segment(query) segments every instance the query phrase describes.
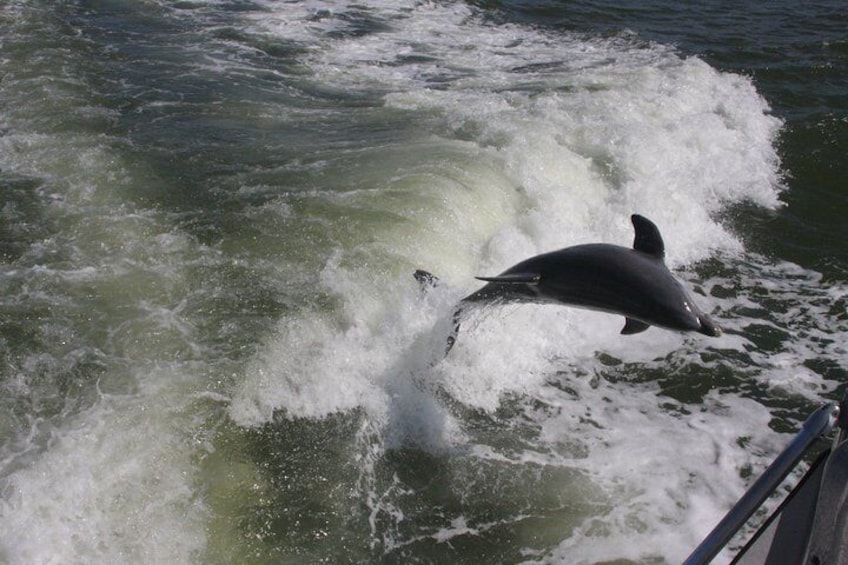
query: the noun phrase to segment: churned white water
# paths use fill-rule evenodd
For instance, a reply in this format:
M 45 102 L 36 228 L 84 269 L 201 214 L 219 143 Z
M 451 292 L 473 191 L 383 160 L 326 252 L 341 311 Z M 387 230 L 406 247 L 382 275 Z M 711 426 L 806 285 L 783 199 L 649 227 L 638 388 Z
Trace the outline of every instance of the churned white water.
M 663 398 L 655 385 L 598 380 L 600 350 L 628 364 L 659 365 L 663 358 L 697 359 L 705 348 L 742 348 L 744 340 L 731 335 L 715 342 L 656 331 L 622 339 L 617 334 L 623 321 L 600 314 L 544 307 L 521 307 L 486 313 L 466 324 L 450 357 L 440 361 L 440 345 L 454 301 L 473 288 L 472 275 L 497 273 L 526 256 L 572 244 L 596 240 L 628 245 L 632 238 L 629 213 L 638 211 L 656 220 L 666 240 L 670 267 L 682 267 L 717 254 L 740 255 L 743 246 L 714 216 L 739 201 L 777 207 L 780 184 L 774 141 L 780 124 L 745 78 L 719 73 L 698 59 L 683 59 L 662 46 L 549 35 L 521 27 L 478 25 L 466 7 L 430 5 L 405 11 L 385 6 L 388 29 L 378 34 L 317 42 L 306 60 L 323 82 L 340 89 L 384 92 L 385 104 L 438 122 L 435 133 L 446 144 L 470 141 L 469 151 L 492 163 L 492 173 L 463 177 L 458 187 L 448 164 L 424 162 L 434 171 L 413 186 L 416 193 L 449 194 L 446 210 L 421 211 L 399 202 L 393 211 L 424 226 L 412 244 L 403 239 L 392 250 L 406 264 L 434 270 L 452 285 L 422 299 L 407 271 L 387 278 L 385 270 L 369 268 L 369 260 L 384 253 L 385 241 L 341 252 L 325 269 L 319 282 L 344 305 L 340 313 L 284 318 L 276 335 L 247 371 L 230 407 L 230 416 L 248 426 L 270 421 L 275 412 L 315 418 L 340 410 L 365 409 L 378 426 L 387 448 L 410 445 L 430 450 L 459 449 L 475 444 L 434 393 L 439 388 L 464 405 L 494 414 L 506 394 L 541 400 L 552 413 L 538 416 L 539 435 L 533 448 L 507 457 L 513 464 L 585 470 L 608 499 L 607 511 L 584 517 L 549 556 L 528 553 L 528 557 L 572 563 L 659 556 L 672 562 L 684 557 L 743 489 L 739 468 L 761 464 L 779 443 L 768 428 L 769 411 L 734 394 L 710 393 L 701 407 L 687 407 Z M 350 21 L 345 10 L 310 8 L 322 16 L 310 25 L 298 23 L 286 9 L 263 15 L 254 25 L 264 33 L 306 42 Z M 440 531 L 442 537 L 475 535 L 465 516 L 454 517 L 463 527 Z M 721 321 L 724 304 L 708 295 L 697 300 Z M 375 189 L 409 189 L 408 178 L 388 177 Z M 476 443 L 476 458 L 503 457 Z M 742 435 L 756 438 L 744 448 L 735 441 Z M 469 193 L 458 202 L 457 189 Z
M 218 3 L 157 3 L 155 17 L 190 23 L 205 48 L 190 51 L 193 73 L 274 84 L 282 70 L 260 68 L 249 57 L 273 45 L 292 54 L 302 95 L 339 99 L 336 109 L 288 108 L 258 96 L 238 102 L 258 140 L 273 126 L 299 132 L 350 121 L 351 131 L 314 154 L 310 146 L 284 163 L 249 161 L 212 170 L 207 181 L 239 203 L 233 222 L 245 228 L 206 242 L 192 212 L 125 197 L 164 180 L 155 168 L 124 161 L 134 141 L 101 133 L 43 132 L 32 115 L 7 113 L 0 145 L 2 173 L 41 179 L 33 197 L 45 209 L 44 231 L 16 264 L 4 265 L 5 308 L 44 299 L 43 353 L 33 347 L 4 381 L 4 388 L 35 404 L 43 401 L 38 359 L 73 361 L 86 352 L 100 368 L 74 406 L 1 422 L 4 441 L 0 455 L 0 559 L 12 563 L 143 563 L 266 562 L 264 555 L 332 559 L 334 551 L 318 544 L 347 513 L 361 511 L 365 526 L 338 544 L 339 553 L 361 534 L 359 559 L 410 555 L 417 547 L 457 545 L 507 529 L 526 563 L 680 562 L 790 437 L 770 428 L 774 413 L 749 394 L 755 388 L 816 401 L 833 386 L 809 365 L 813 359 L 846 360 L 844 341 L 817 325 L 845 289 L 821 288 L 816 272 L 751 254 L 722 216 L 742 205 L 777 209 L 782 186 L 776 144 L 781 125 L 747 78 L 717 71 L 701 60 L 631 37 L 598 38 L 488 22 L 466 4 L 398 2 L 263 2 L 223 23 L 214 18 Z M 523 306 L 480 310 L 465 321 L 451 355 L 442 358 L 454 303 L 477 286 L 472 276 L 494 274 L 531 255 L 589 241 L 631 245 L 633 212 L 652 218 L 665 238 L 668 264 L 727 333 L 718 340 L 651 329 L 636 336 L 619 336 L 623 318 L 558 307 Z M 239 440 L 290 425 L 317 426 L 340 414 L 356 421 L 349 446 L 335 447 L 313 468 L 337 467 L 344 486 L 322 485 L 278 511 L 305 518 L 251 527 L 249 509 L 271 509 L 273 494 L 287 491 L 287 476 L 267 477 L 262 459 L 239 451 Z M 430 487 L 385 471 L 386 461 L 413 451 L 443 463 L 433 472 L 462 503 L 423 509 L 408 502 Z M 262 444 L 300 462 L 311 439 L 294 437 L 291 445 Z M 242 306 L 261 291 L 281 297 L 273 314 Z M 411 275 L 416 267 L 434 272 L 444 283 L 424 294 Z M 225 98 L 207 111 L 222 123 L 233 119 Z M 68 105 L 88 108 L 108 123 L 111 111 L 88 101 Z M 304 525 L 316 507 L 330 516 L 321 527 Z M 3 13 L 12 22 L 26 17 L 27 3 Z M 286 186 L 276 175 L 307 180 L 310 186 Z M 267 327 L 240 319 L 272 318 Z M 269 142 L 268 153 L 291 150 Z

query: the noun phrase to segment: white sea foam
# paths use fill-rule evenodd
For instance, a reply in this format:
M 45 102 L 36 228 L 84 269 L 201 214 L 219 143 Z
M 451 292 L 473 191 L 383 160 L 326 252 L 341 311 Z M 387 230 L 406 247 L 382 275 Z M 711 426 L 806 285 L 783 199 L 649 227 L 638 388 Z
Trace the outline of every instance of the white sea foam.
M 734 202 L 751 201 L 769 207 L 777 206 L 780 187 L 774 141 L 779 124 L 747 79 L 717 72 L 698 59 L 683 59 L 662 46 L 635 47 L 625 41 L 553 35 L 517 26 L 494 26 L 481 21 L 465 6 L 440 4 L 421 6 L 376 5 L 365 10 L 368 16 L 387 25 L 383 31 L 339 38 L 329 32 L 343 32 L 352 19 L 342 6 L 331 3 L 312 3 L 265 13 L 252 23 L 258 32 L 310 44 L 315 51 L 304 58 L 322 84 L 337 84 L 339 88 L 383 91 L 386 107 L 443 117 L 442 136 L 471 138 L 491 160 L 500 162 L 499 198 L 493 198 L 492 178 L 467 179 L 461 189 L 487 196 L 451 202 L 455 223 L 433 230 L 441 238 L 445 229 L 458 231 L 449 254 L 443 245 L 434 250 L 426 235 L 419 234 L 407 260 L 462 280 L 463 290 L 470 290 L 470 274 L 496 272 L 529 255 L 570 244 L 596 240 L 627 245 L 633 237 L 628 215 L 636 210 L 654 219 L 665 234 L 670 266 L 686 265 L 720 251 L 739 254 L 742 245 L 713 216 Z M 592 313 L 535 311 L 510 313 L 505 324 L 527 328 L 531 316 L 557 316 L 554 326 L 566 329 L 555 344 L 546 329 L 525 340 L 537 346 L 504 372 L 527 372 L 523 364 L 546 358 L 542 343 L 549 343 L 548 353 L 567 346 L 570 355 L 593 351 L 607 342 L 598 331 L 608 332 L 612 323 Z M 357 270 L 347 274 L 367 290 L 354 298 L 342 288 L 326 288 L 347 303 L 347 324 L 378 326 L 388 313 L 368 302 L 387 298 L 373 291 L 382 285 L 413 293 L 415 287 L 396 281 L 380 284 L 383 274 Z M 482 231 L 468 232 L 462 225 L 490 213 L 496 201 L 499 224 L 487 223 Z M 496 319 L 490 340 L 505 333 Z M 422 63 L 407 55 L 418 51 L 428 54 Z M 332 342 L 334 332 L 322 324 L 321 334 Z M 447 79 L 434 85 L 432 78 L 443 71 Z M 466 74 L 450 75 L 449 69 L 465 69 Z M 369 333 L 354 349 L 377 336 Z M 420 192 L 434 190 L 432 185 L 420 185 Z M 459 361 L 467 354 L 460 348 L 455 357 Z M 680 345 L 675 338 L 666 347 Z
M 704 346 L 739 348 L 745 343 L 732 335 L 712 343 L 653 330 L 625 340 L 617 336 L 622 320 L 602 314 L 544 307 L 523 307 L 476 313 L 464 323 L 457 345 L 445 361 L 438 361 L 440 339 L 447 327 L 453 300 L 472 288 L 471 275 L 496 273 L 526 256 L 571 244 L 598 241 L 628 245 L 633 236 L 628 214 L 637 211 L 654 219 L 664 234 L 671 267 L 683 267 L 714 255 L 741 256 L 744 247 L 715 215 L 738 202 L 777 208 L 781 185 L 774 142 L 780 124 L 746 78 L 718 72 L 696 58 L 684 59 L 665 47 L 557 34 L 516 26 L 490 26 L 462 4 L 377 5 L 359 15 L 385 26 L 375 33 L 345 34 L 355 16 L 337 3 L 306 3 L 292 10 L 273 7 L 252 22 L 253 32 L 310 45 L 304 59 L 319 82 L 343 90 L 379 93 L 385 105 L 440 124 L 434 132 L 447 143 L 454 138 L 471 141 L 499 165 L 498 224 L 487 223 L 483 231 L 465 232 L 462 223 L 491 213 L 489 199 L 476 199 L 457 213 L 455 249 L 443 254 L 420 232 L 407 260 L 448 276 L 450 284 L 418 302 L 410 279 L 346 265 L 344 255 L 368 256 L 368 251 L 342 249 L 321 280 L 322 288 L 345 306 L 333 315 L 302 313 L 286 319 L 264 353 L 258 356 L 233 400 L 229 414 L 244 426 L 269 422 L 273 413 L 315 417 L 356 407 L 368 410 L 390 446 L 408 444 L 428 448 L 474 443 L 458 420 L 439 406 L 432 393 L 437 387 L 465 405 L 494 414 L 507 394 L 545 400 L 558 415 L 540 420 L 539 451 L 569 446 L 556 465 L 582 468 L 616 500 L 606 514 L 589 516 L 544 559 L 564 563 L 589 563 L 610 558 L 681 560 L 744 487 L 739 469 L 761 467 L 781 442 L 768 428 L 768 410 L 733 393 L 710 393 L 700 409 L 675 403 L 654 386 L 605 382 L 596 352 L 602 351 L 627 363 L 662 367 L 662 359 L 677 356 L 692 363 Z M 478 535 L 481 525 L 457 515 L 433 537 Z M 490 179 L 470 180 L 462 187 L 473 192 L 490 191 Z M 705 309 L 734 307 L 725 301 L 698 295 Z M 572 391 L 573 397 L 550 385 L 556 373 L 561 386 Z M 740 436 L 750 436 L 755 447 L 738 445 Z M 381 244 L 365 247 L 379 256 Z M 787 356 L 786 363 L 797 369 L 797 359 Z M 791 378 L 773 385 L 792 387 Z
M 0 505 L 4 534 L 2 554 L 8 563 L 119 562 L 190 562 L 204 549 L 206 509 L 195 491 L 190 431 L 178 430 L 180 421 L 190 423 L 188 406 L 160 406 L 159 401 L 112 398 L 100 402 L 97 408 L 55 430 L 47 452 L 30 466 L 10 475 L 4 482 Z
M 24 346 L 2 342 L 4 363 L 0 386 L 11 410 L 0 426 L 0 559 L 3 563 L 184 563 L 196 560 L 205 547 L 207 511 L 196 485 L 197 455 L 207 446 L 198 446 L 194 437 L 206 417 L 196 413 L 192 395 L 204 372 L 190 362 L 205 353 L 185 312 L 185 267 L 205 253 L 191 237 L 174 229 L 160 211 L 136 210 L 121 197 L 139 186 L 110 137 L 82 129 L 39 127 L 52 119 L 59 122 L 79 109 L 84 90 L 81 78 L 65 84 L 47 71 L 32 81 L 19 77 L 22 69 L 5 60 L 4 112 L 0 142 L 0 169 L 6 178 L 25 180 L 19 193 L 7 195 L 23 203 L 19 220 L 24 244 L 12 267 L 4 266 L 2 279 L 4 316 L 18 325 L 3 335 L 27 341 Z M 21 2 L 9 23 L 32 17 L 40 27 L 53 21 Z M 73 50 L 57 48 L 49 56 L 68 57 L 62 72 L 73 72 Z M 43 82 L 48 98 L 33 97 L 30 90 Z M 20 40 L 11 24 L 2 39 Z M 41 116 L 32 98 L 46 103 Z

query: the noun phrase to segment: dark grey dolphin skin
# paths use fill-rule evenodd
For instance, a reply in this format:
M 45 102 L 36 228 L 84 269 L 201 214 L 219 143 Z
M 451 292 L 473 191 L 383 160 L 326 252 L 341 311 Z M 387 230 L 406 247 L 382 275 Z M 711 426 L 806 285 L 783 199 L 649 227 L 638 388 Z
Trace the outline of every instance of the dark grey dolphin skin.
M 673 276 L 664 263 L 664 243 L 657 227 L 648 219 L 636 214 L 630 216 L 635 229 L 633 249 L 607 244 L 591 244 L 579 245 L 536 256 L 521 262 L 494 277 L 475 277 L 489 284 L 462 299 L 454 315 L 455 330 L 448 340 L 448 352 L 453 345 L 463 311 L 468 304 L 492 302 L 500 303 L 519 302 L 567 305 L 623 315 L 627 319 L 621 334 L 629 335 L 641 332 L 652 326 L 681 331 L 693 331 L 709 336 L 721 336 L 721 330 L 692 300 L 683 287 Z M 424 286 L 433 286 L 439 279 L 424 271 L 417 271 L 414 277 Z

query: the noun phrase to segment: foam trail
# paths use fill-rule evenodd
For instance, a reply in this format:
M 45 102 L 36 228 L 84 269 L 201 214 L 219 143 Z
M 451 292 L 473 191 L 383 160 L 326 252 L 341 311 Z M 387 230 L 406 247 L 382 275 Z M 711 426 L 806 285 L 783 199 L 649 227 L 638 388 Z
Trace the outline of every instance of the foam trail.
M 369 16 L 385 21 L 390 28 L 384 32 L 329 41 L 326 34 L 349 21 L 335 5 L 316 26 L 296 27 L 290 14 L 262 18 L 259 30 L 305 42 L 304 30 L 319 46 L 308 62 L 320 80 L 340 88 L 384 91 L 387 106 L 442 115 L 448 135 L 464 137 L 497 149 L 510 174 L 527 198 L 520 205 L 528 211 L 504 229 L 521 230 L 523 255 L 558 247 L 569 240 L 612 239 L 625 235 L 627 226 L 619 219 L 636 210 L 654 219 L 678 245 L 672 263 L 691 263 L 721 249 L 739 250 L 738 243 L 712 216 L 734 202 L 748 200 L 767 207 L 778 206 L 778 158 L 772 143 L 780 124 L 746 78 L 718 72 L 696 58 L 683 59 L 665 47 L 636 48 L 624 41 L 587 39 L 581 36 L 553 35 L 514 26 L 490 26 L 476 21 L 468 8 L 455 5 L 418 7 L 413 13 L 381 4 L 368 9 Z M 501 251 L 519 242 L 493 240 Z
M 573 244 L 598 241 L 628 245 L 632 238 L 629 214 L 638 211 L 658 223 L 666 241 L 670 267 L 681 268 L 717 255 L 740 257 L 745 249 L 728 228 L 714 218 L 738 202 L 776 208 L 781 186 L 774 140 L 781 125 L 747 79 L 718 72 L 696 58 L 684 59 L 665 47 L 552 33 L 516 26 L 491 26 L 463 5 L 376 5 L 354 10 L 332 3 L 301 5 L 302 13 L 271 9 L 249 23 L 254 34 L 313 46 L 303 59 L 317 80 L 330 87 L 380 99 L 386 111 L 398 111 L 428 127 L 436 145 L 464 143 L 494 166 L 486 177 L 465 176 L 460 186 L 443 184 L 445 162 L 432 162 L 429 178 L 406 176 L 413 192 L 463 196 L 449 207 L 416 208 L 415 245 L 391 228 L 368 227 L 374 238 L 343 246 L 326 265 L 318 287 L 339 305 L 330 311 L 307 309 L 283 320 L 276 335 L 247 371 L 230 407 L 230 416 L 241 425 L 262 426 L 274 421 L 274 416 L 321 418 L 340 411 L 363 410 L 370 425 L 360 438 L 371 447 L 360 469 L 376 554 L 399 554 L 434 540 L 455 542 L 495 535 L 525 539 L 522 554 L 556 562 L 594 562 L 609 558 L 680 560 L 697 541 L 702 524 L 717 518 L 743 487 L 737 469 L 764 464 L 776 444 L 766 408 L 731 393 L 701 396 L 702 409 L 674 399 L 674 384 L 628 382 L 675 372 L 685 382 L 687 367 L 700 366 L 702 342 L 657 330 L 623 340 L 618 335 L 622 320 L 604 314 L 530 306 L 485 313 L 465 324 L 462 338 L 446 360 L 431 366 L 429 359 L 442 348 L 432 329 L 448 320 L 455 300 L 472 289 L 473 274 L 496 272 L 528 256 Z M 447 448 L 455 474 L 477 466 L 511 486 L 499 489 L 506 507 L 525 494 L 519 480 L 556 501 L 563 491 L 582 501 L 583 509 L 506 511 L 501 521 L 489 522 L 472 498 L 440 520 L 406 515 L 404 484 L 383 485 L 378 476 L 386 460 L 408 449 L 420 449 L 438 459 Z M 409 266 L 429 269 L 445 280 L 445 289 L 420 303 L 413 280 L 382 266 L 386 254 Z M 345 33 L 352 21 L 379 23 L 379 33 Z M 530 523 L 559 524 L 562 529 L 540 541 Z M 738 427 L 750 431 L 757 453 L 736 446 Z M 698 296 L 709 312 L 733 308 L 716 296 Z M 678 461 L 679 445 L 692 445 L 691 463 Z M 744 347 L 729 335 L 717 347 Z M 470 484 L 456 479 L 447 489 L 468 489 Z M 414 533 L 404 528 L 404 515 L 419 527 Z M 373 240 L 395 240 L 390 250 Z M 480 229 L 461 231 L 469 222 Z
M 92 71 L 86 48 L 98 47 L 66 22 L 74 7 L 17 2 L 2 6 L 4 56 L 0 62 L 4 85 L 0 121 L 0 174 L 4 200 L 3 262 L 0 279 L 4 322 L 0 348 L 4 360 L 0 375 L 3 415 L 0 432 L 0 561 L 14 563 L 192 562 L 206 546 L 207 509 L 196 488 L 197 461 L 210 446 L 203 440 L 207 417 L 215 420 L 216 403 L 195 403 L 216 363 L 193 310 L 205 294 L 190 282 L 189 271 L 213 260 L 217 254 L 174 226 L 166 211 L 136 205 L 132 198 L 154 184 L 145 165 L 125 151 L 128 140 L 120 135 L 119 112 L 87 83 Z
M 274 11 L 253 22 L 256 32 L 318 45 L 306 60 L 321 82 L 342 88 L 383 91 L 386 107 L 439 116 L 442 136 L 474 139 L 484 156 L 502 163 L 501 180 L 492 187 L 491 176 L 467 179 L 462 188 L 472 191 L 474 212 L 449 225 L 428 225 L 433 236 L 444 237 L 444 232 L 496 214 L 502 224 L 454 235 L 456 244 L 437 247 L 443 254 L 434 253 L 432 237 L 419 237 L 408 263 L 451 277 L 494 272 L 529 255 L 575 243 L 598 241 L 627 244 L 631 238 L 628 215 L 636 210 L 656 220 L 669 243 L 669 263 L 673 267 L 706 258 L 717 251 L 740 252 L 740 243 L 712 216 L 734 202 L 752 200 L 769 207 L 778 205 L 777 157 L 772 144 L 780 121 L 767 115 L 767 106 L 746 79 L 719 73 L 697 59 L 682 59 L 664 47 L 636 49 L 623 42 L 548 36 L 541 32 L 513 26 L 498 27 L 475 21 L 469 9 L 455 5 L 419 7 L 411 12 L 386 5 L 369 6 L 368 16 L 389 22 L 388 30 L 363 36 L 328 35 L 351 21 L 337 5 L 306 6 L 302 15 Z M 378 320 L 383 313 L 350 312 L 350 318 Z M 373 246 L 371 252 L 353 252 L 373 260 L 385 251 Z M 317 13 L 323 15 L 307 27 L 294 24 Z M 414 63 L 411 54 L 426 50 L 426 62 Z M 542 67 L 525 66 L 532 60 L 550 62 Z M 444 74 L 440 89 L 429 82 Z M 474 73 L 451 73 L 450 69 L 475 69 Z M 476 261 L 467 262 L 468 255 L 479 249 Z M 595 341 L 584 333 L 571 339 Z
M 60 555 L 88 562 L 189 562 L 204 549 L 207 541 L 204 532 L 207 514 L 204 504 L 193 492 L 194 450 L 190 435 L 173 429 L 183 417 L 176 414 L 191 412 L 188 406 L 161 407 L 146 400 L 103 399 L 97 407 L 54 432 L 49 450 L 33 464 L 5 478 L 0 513 L 3 517 L 5 536 L 3 555 L 11 563 L 54 563 Z

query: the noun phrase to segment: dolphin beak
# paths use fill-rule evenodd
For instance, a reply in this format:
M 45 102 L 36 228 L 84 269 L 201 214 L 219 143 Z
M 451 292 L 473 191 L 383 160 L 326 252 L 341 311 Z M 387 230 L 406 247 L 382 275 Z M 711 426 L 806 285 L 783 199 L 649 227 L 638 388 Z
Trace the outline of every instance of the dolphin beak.
M 698 318 L 700 325 L 699 333 L 712 337 L 717 337 L 721 336 L 723 332 L 719 326 L 715 324 L 709 316 L 705 314 L 701 314 Z

